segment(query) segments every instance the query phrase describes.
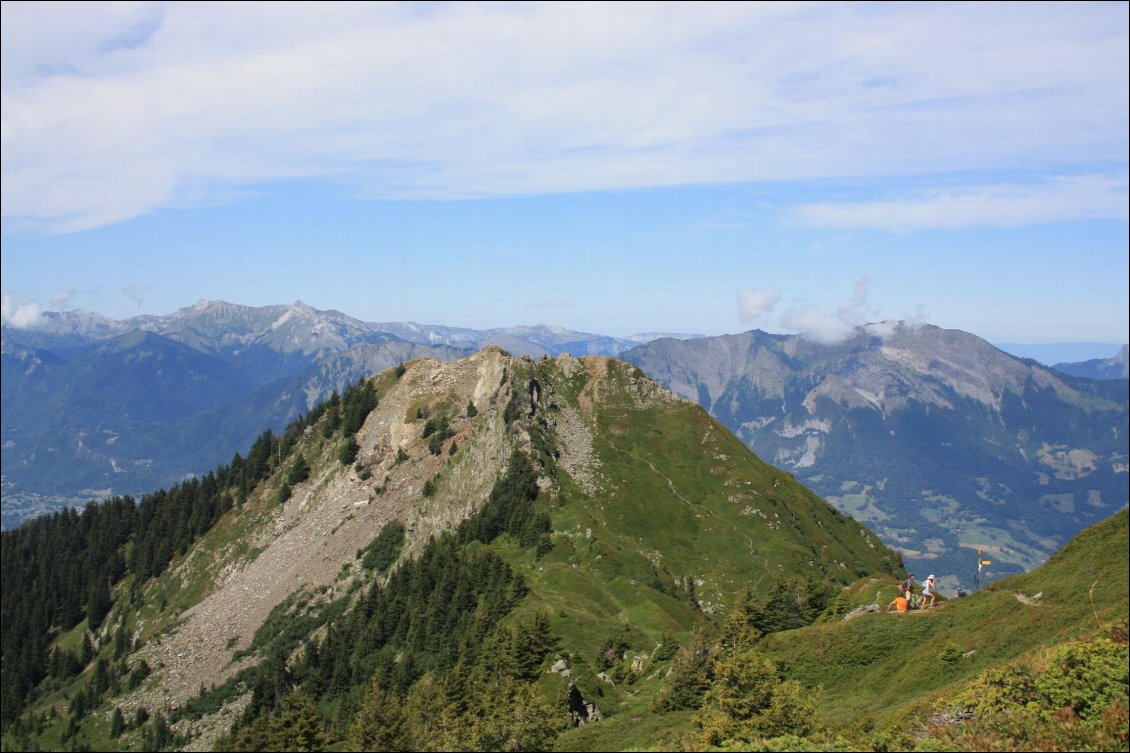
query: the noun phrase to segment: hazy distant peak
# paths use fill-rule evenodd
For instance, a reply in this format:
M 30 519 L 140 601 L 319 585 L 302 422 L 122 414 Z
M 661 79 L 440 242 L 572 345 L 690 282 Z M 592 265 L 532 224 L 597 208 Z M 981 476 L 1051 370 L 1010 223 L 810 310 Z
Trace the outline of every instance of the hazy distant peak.
M 644 344 L 661 339 L 692 340 L 705 338 L 707 336 L 700 334 L 672 333 L 637 333 L 626 337 L 625 339 L 634 343 Z
M 1092 359 L 1080 362 L 1073 362 L 1057 363 L 1053 368 L 1057 371 L 1075 376 L 1101 380 L 1124 379 L 1130 377 L 1128 346 L 1124 343 L 1115 355 L 1109 358 L 1101 359 Z

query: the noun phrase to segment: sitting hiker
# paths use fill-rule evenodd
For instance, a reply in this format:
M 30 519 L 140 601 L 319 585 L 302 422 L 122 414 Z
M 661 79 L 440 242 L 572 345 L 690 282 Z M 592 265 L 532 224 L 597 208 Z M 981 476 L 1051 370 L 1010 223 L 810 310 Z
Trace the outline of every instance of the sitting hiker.
M 887 610 L 888 612 L 895 611 L 900 614 L 906 613 L 909 603 L 908 599 L 904 595 L 900 594 L 890 603 Z

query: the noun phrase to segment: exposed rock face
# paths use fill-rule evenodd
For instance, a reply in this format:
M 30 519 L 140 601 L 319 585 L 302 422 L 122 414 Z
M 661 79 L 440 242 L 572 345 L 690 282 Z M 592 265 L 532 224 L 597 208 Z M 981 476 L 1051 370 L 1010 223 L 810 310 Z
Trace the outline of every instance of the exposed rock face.
M 572 717 L 572 726 L 577 727 L 583 726 L 588 723 L 603 721 L 603 714 L 595 703 L 586 701 L 574 683 L 570 682 L 567 693 L 568 707 Z
M 355 574 L 357 550 L 367 545 L 386 523 L 398 518 L 411 530 L 405 549 L 409 554 L 427 541 L 430 534 L 455 527 L 484 500 L 513 448 L 500 427 L 502 408 L 497 405 L 508 358 L 495 348 L 451 365 L 428 359 L 411 363 L 397 385 L 389 391 L 358 432 L 360 466 L 368 475 L 337 462 L 330 450 L 314 464 L 317 469 L 308 480 L 296 486 L 288 502 L 275 508 L 263 503 L 274 489 L 262 488 L 258 506 L 252 499 L 243 514 L 256 516 L 250 541 L 242 542 L 253 555 L 235 558 L 234 550 L 189 558 L 173 576 L 187 577 L 191 570 L 223 562 L 212 593 L 183 615 L 183 624 L 170 634 L 143 647 L 138 657 L 160 672 L 161 681 L 153 689 L 136 693 L 122 701 L 122 710 L 174 708 L 206 686 L 221 683 L 247 665 L 233 660 L 234 653 L 246 646 L 272 609 L 296 591 L 328 588 L 327 598 L 344 592 L 350 578 L 342 580 L 343 566 Z M 447 466 L 434 498 L 420 496 L 425 482 L 435 477 L 448 459 L 446 451 L 434 456 L 421 436 L 424 421 L 415 419 L 411 409 L 445 404 L 452 408 L 453 438 L 463 448 Z M 465 415 L 468 394 L 477 401 L 478 414 L 473 420 Z M 409 460 L 397 460 L 402 450 Z
M 881 609 L 877 603 L 871 603 L 873 604 L 863 605 L 857 607 L 843 617 L 843 621 L 849 621 L 858 617 L 881 612 Z

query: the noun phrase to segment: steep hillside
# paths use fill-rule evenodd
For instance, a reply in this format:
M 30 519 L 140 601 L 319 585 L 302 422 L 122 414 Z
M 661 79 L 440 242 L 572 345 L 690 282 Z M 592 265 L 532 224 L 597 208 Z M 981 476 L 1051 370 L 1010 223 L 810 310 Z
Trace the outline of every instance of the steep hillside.
M 983 672 L 1002 669 L 1010 663 L 1027 657 L 1039 663 L 1052 648 L 1067 641 L 1085 639 L 1127 620 L 1130 598 L 1126 577 L 1130 547 L 1126 509 L 1085 530 L 1034 571 L 1001 580 L 971 597 L 946 601 L 937 609 L 904 614 L 875 614 L 769 635 L 761 644 L 767 655 L 779 662 L 788 676 L 811 688 L 822 687 L 822 719 L 837 728 L 868 719 L 880 726 L 906 719 L 922 720 L 917 710 L 954 700 Z M 895 597 L 896 585 L 888 581 L 863 581 L 852 588 L 856 602 L 876 602 L 884 607 Z
M 91 671 L 40 689 L 39 710 L 54 706 L 71 721 L 50 722 L 35 739 L 47 746 L 85 741 L 112 748 L 152 741 L 152 722 L 118 739 L 109 736 L 113 708 L 132 720 L 139 709 L 177 719 L 176 734 L 199 736 L 193 746 L 211 746 L 237 717 L 252 737 L 280 713 L 280 690 L 264 692 L 262 683 L 285 677 L 317 699 L 327 735 L 345 738 L 370 674 L 391 683 L 384 692 L 424 693 L 428 682 L 453 683 L 453 665 L 464 661 L 467 672 L 500 672 L 496 653 L 474 659 L 482 646 L 509 645 L 536 625 L 546 648 L 518 654 L 522 682 L 494 699 L 495 712 L 531 691 L 551 716 L 562 712 L 567 687 L 612 718 L 645 710 L 662 687 L 675 649 L 698 626 L 722 619 L 745 588 L 764 595 L 783 582 L 801 585 L 817 612 L 830 591 L 863 575 L 901 574 L 897 559 L 871 532 L 827 505 L 782 472 L 763 464 L 700 408 L 661 389 L 629 365 L 599 357 L 531 360 L 490 349 L 447 365 L 429 358 L 383 373 L 371 384 L 378 405 L 354 428 L 346 409 L 321 409 L 279 456 L 270 475 L 149 583 L 129 569 L 114 589 L 114 606 L 94 635 L 95 654 L 124 677 L 148 666 L 140 684 L 94 682 L 100 693 L 77 712 L 62 699 L 91 684 Z M 441 561 L 450 575 L 489 566 L 489 582 L 507 583 L 504 601 L 453 579 L 442 597 L 430 590 L 428 569 Z M 64 648 L 81 641 L 82 623 L 58 635 Z M 403 544 L 381 545 L 383 533 L 402 525 Z M 393 621 L 379 628 L 367 621 L 385 613 Z M 481 638 L 458 637 L 481 623 Z M 407 587 L 396 609 L 384 603 Z M 191 699 L 215 684 L 208 701 Z
M 1035 566 L 1078 531 L 1123 506 L 1130 493 L 1126 383 L 1077 379 L 1008 355 L 967 333 L 934 327 L 885 324 L 858 329 L 854 337 L 833 346 L 755 331 L 738 335 L 686 341 L 660 340 L 626 353 L 624 358 L 676 393 L 698 401 L 762 457 L 789 471 L 840 509 L 869 524 L 889 544 L 901 550 L 912 570 L 938 572 L 947 590 L 972 580 L 977 547 L 991 553 L 991 578 Z

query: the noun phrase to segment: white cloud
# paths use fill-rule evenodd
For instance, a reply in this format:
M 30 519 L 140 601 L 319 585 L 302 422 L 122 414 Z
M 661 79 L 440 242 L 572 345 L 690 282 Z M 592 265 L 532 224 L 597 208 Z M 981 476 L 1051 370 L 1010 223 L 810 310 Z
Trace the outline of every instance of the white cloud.
M 745 288 L 737 291 L 737 302 L 739 318 L 745 323 L 751 322 L 770 312 L 780 300 L 781 296 L 778 290 L 772 286 L 758 289 Z
M 885 322 L 870 323 L 864 326 L 864 329 L 870 334 L 883 340 L 887 340 L 898 331 L 901 323 L 896 321 L 883 321 Z
M 75 296 L 75 291 L 71 290 L 66 291 L 62 291 L 52 296 L 51 301 L 52 306 L 56 309 L 61 309 L 68 305 Z
M 1127 160 L 1127 9 L 1125 5 L 729 4 L 81 4 L 3 4 L 2 212 L 58 232 L 93 227 L 168 207 L 217 202 L 275 180 L 330 180 L 368 197 L 452 198 L 737 181 L 903 175 L 1071 164 L 1117 164 Z
M 8 293 L 4 293 L 0 302 L 0 320 L 4 325 L 17 329 L 25 329 L 33 327 L 40 322 L 41 316 L 39 305 L 35 302 L 16 304 Z
M 848 321 L 844 317 L 834 314 L 828 314 L 821 312 L 813 305 L 790 308 L 782 317 L 782 323 L 786 328 L 798 331 L 802 336 L 823 344 L 833 344 L 847 339 L 855 332 L 855 325 Z
M 794 214 L 803 221 L 822 226 L 871 228 L 898 233 L 929 229 L 952 229 L 968 227 L 1011 227 L 1076 219 L 1128 219 L 1127 178 L 1107 175 L 1083 175 L 1057 178 L 1032 185 L 1003 185 L 964 187 L 954 190 L 936 191 L 909 198 L 864 202 L 818 203 L 797 208 Z
M 838 305 L 834 313 L 822 313 L 817 306 L 810 305 L 796 306 L 789 309 L 781 316 L 782 327 L 799 332 L 802 336 L 823 344 L 831 344 L 845 340 L 852 336 L 867 314 L 868 288 L 871 280 L 865 276 L 856 281 L 851 298 Z

